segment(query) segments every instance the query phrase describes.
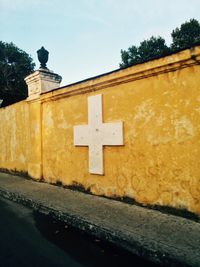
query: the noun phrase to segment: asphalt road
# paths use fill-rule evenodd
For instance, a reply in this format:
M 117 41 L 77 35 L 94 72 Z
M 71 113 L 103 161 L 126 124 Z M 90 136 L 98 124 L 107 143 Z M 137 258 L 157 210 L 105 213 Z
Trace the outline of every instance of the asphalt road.
M 0 266 L 5 267 L 11 266 L 14 267 L 51 266 L 60 266 L 77 267 L 81 266 L 90 267 L 100 267 L 113 266 L 117 267 L 136 266 L 157 266 L 147 262 L 129 253 L 90 237 L 81 232 L 69 227 L 62 222 L 54 221 L 51 217 L 39 214 L 25 207 L 10 201 L 0 198 Z

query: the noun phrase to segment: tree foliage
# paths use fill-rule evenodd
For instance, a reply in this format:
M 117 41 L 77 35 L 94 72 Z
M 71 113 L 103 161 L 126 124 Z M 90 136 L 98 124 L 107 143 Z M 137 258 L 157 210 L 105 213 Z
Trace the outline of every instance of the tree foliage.
M 128 67 L 135 64 L 144 62 L 148 60 L 167 55 L 178 50 L 190 47 L 200 41 L 200 25 L 198 21 L 194 19 L 192 19 L 188 22 L 183 23 L 180 27 L 173 30 L 171 34 L 172 40 L 172 44 L 168 47 L 164 39 L 160 36 L 156 37 L 151 36 L 151 38 L 140 43 L 138 47 L 133 45 L 126 50 L 121 50 L 121 58 L 122 62 L 120 64 L 120 68 Z
M 161 37 L 154 37 L 152 36 L 149 40 L 145 40 L 141 42 L 139 47 L 133 46 L 128 48 L 128 51 L 122 50 L 121 51 L 122 62 L 120 65 L 121 68 L 129 66 L 149 60 L 157 57 L 167 55 L 165 54 L 169 53 L 169 49 L 166 44 L 164 39 Z
M 20 49 L 12 43 L 7 43 L 0 41 L 0 99 L 4 99 L 3 100 L 2 106 L 6 106 L 26 98 L 27 96 L 27 86 L 24 80 L 24 78 L 32 72 L 33 72 L 35 64 L 34 64 L 32 59 L 27 53 Z
M 177 50 L 186 48 L 191 46 L 198 42 L 200 42 L 200 25 L 198 21 L 194 19 L 192 19 L 188 22 L 186 22 L 181 25 L 179 29 L 178 27 L 174 30 L 173 30 L 171 34 L 172 38 L 173 41 L 171 46 L 173 50 Z

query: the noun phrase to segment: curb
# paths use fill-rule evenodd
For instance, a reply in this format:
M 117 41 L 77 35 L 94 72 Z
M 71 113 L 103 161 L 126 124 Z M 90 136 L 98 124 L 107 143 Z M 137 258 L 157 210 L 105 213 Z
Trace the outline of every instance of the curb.
M 4 198 L 18 203 L 28 207 L 40 213 L 45 215 L 49 215 L 53 218 L 57 220 L 62 221 L 71 226 L 75 228 L 85 232 L 90 235 L 94 236 L 104 241 L 113 243 L 117 246 L 145 259 L 145 260 L 153 262 L 162 266 L 181 267 L 199 267 L 200 265 L 191 265 L 178 260 L 173 257 L 169 254 L 160 252 L 156 249 L 157 245 L 156 245 L 150 249 L 148 246 L 144 247 L 144 243 L 136 241 L 130 236 L 128 236 L 120 231 L 116 232 L 116 230 L 108 229 L 90 222 L 80 217 L 67 213 L 63 213 L 50 207 L 46 206 L 41 203 L 23 196 L 9 191 L 0 189 L 0 196 Z

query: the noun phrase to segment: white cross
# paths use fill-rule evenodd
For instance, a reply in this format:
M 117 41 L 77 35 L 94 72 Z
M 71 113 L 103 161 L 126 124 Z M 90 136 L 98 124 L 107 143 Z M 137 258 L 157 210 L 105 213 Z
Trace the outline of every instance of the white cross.
M 89 146 L 89 171 L 90 173 L 103 175 L 103 146 L 108 145 L 114 146 L 115 145 L 123 145 L 123 122 L 107 123 L 102 123 L 102 95 L 101 94 L 97 95 L 88 97 L 88 125 L 80 125 L 74 126 L 74 146 Z

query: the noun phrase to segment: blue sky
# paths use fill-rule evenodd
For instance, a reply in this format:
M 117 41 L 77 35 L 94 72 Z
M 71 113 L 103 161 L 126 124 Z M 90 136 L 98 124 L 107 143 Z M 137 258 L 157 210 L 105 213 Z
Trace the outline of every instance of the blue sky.
M 195 18 L 200 21 L 200 0 L 124 0 L 91 0 L 0 0 L 0 41 L 12 42 L 31 55 L 36 63 L 36 68 L 39 68 L 36 52 L 43 45 L 50 53 L 48 65 L 49 68 L 63 77 L 62 85 L 68 84 L 113 70 L 118 68 L 120 60 L 120 49 L 126 49 L 132 45 L 139 45 L 140 42 L 153 36 L 163 36 L 169 45 L 171 41 L 170 34 L 172 30 L 191 18 Z

